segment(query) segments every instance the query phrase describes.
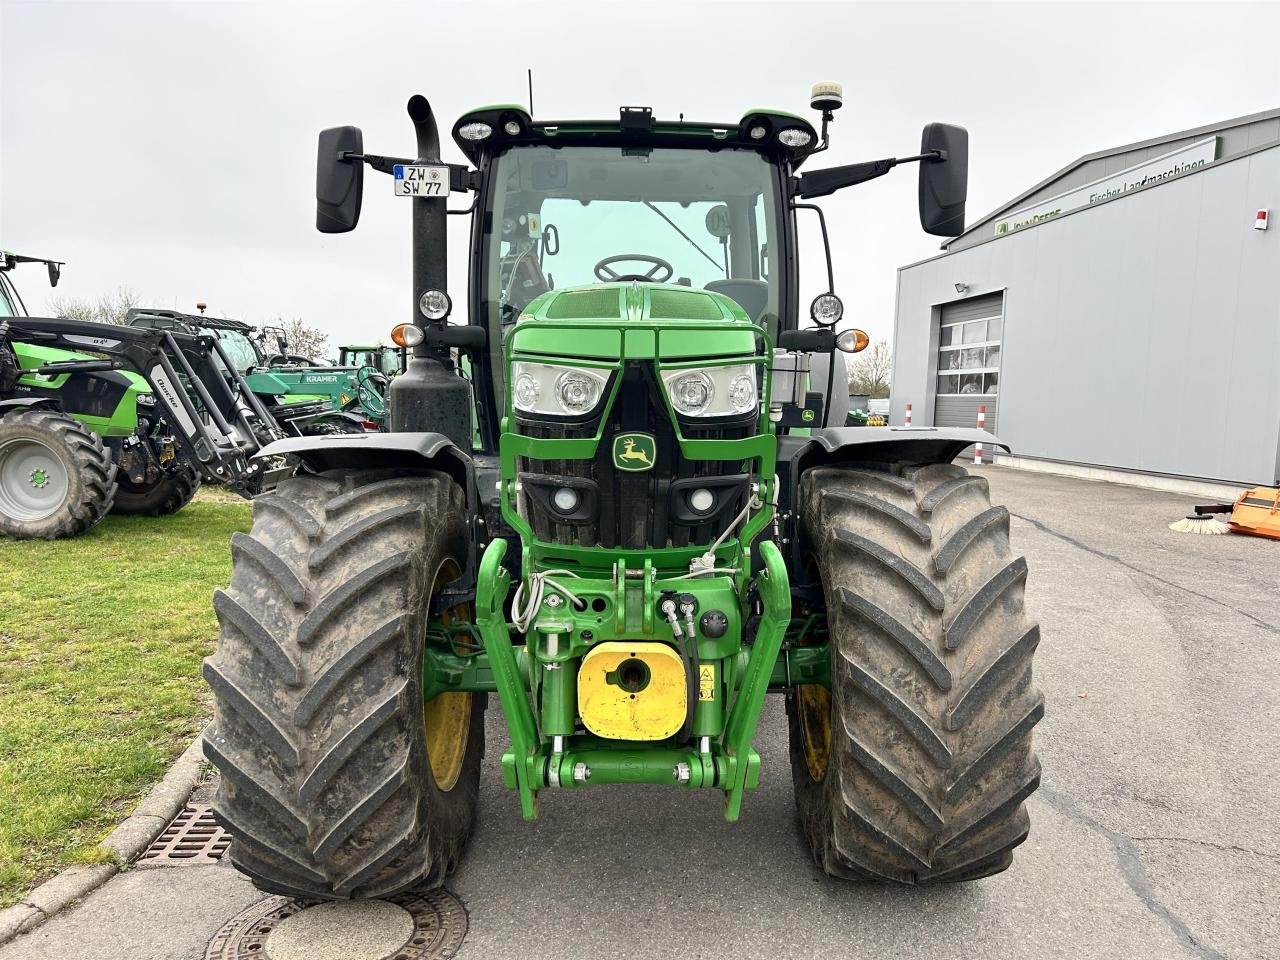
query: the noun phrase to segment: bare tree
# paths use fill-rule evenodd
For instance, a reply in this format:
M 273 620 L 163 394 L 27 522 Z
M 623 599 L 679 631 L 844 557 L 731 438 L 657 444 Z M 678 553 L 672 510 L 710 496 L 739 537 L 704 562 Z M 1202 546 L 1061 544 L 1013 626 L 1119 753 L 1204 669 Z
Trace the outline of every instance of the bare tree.
M 132 288 L 122 285 L 113 292 L 101 295 L 95 302 L 85 298 L 65 296 L 53 296 L 48 301 L 51 312 L 58 316 L 70 319 L 121 325 L 125 322 L 128 312 L 139 304 L 141 298 Z
M 317 328 L 307 324 L 299 317 L 287 320 L 279 316 L 273 325 L 283 328 L 288 345 L 288 352 L 293 355 L 319 360 L 325 359 L 328 349 L 328 335 Z
M 849 369 L 849 388 L 852 393 L 868 395 L 874 399 L 888 398 L 893 365 L 891 349 L 887 341 L 882 339 L 871 345 L 868 349 L 857 355 Z

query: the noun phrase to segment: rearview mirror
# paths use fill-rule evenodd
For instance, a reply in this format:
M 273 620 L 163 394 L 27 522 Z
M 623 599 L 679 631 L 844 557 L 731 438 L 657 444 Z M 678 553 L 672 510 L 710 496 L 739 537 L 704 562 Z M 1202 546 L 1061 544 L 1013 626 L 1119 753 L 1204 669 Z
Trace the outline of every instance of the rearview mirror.
M 56 262 L 47 262 L 49 280 L 51 287 L 56 287 L 59 281 L 60 277 L 61 264 Z
M 952 238 L 963 232 L 967 191 L 968 134 L 964 128 L 942 123 L 932 123 L 924 126 L 920 154 L 939 152 L 940 158 L 921 161 L 919 172 L 919 208 L 921 227 L 928 234 Z
M 346 154 L 363 154 L 362 131 L 354 125 L 325 129 L 319 134 L 316 179 L 317 229 L 324 233 L 342 233 L 354 229 L 358 222 L 361 208 L 363 184 L 363 164 L 361 160 L 346 159 Z

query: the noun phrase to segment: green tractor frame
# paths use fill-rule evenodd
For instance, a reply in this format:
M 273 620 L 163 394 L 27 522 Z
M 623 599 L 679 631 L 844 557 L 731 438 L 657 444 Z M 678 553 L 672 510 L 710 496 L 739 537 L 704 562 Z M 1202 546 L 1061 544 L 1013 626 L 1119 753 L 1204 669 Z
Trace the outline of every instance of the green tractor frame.
M 234 536 L 231 585 L 215 594 L 220 646 L 204 665 L 217 709 L 204 751 L 222 774 L 214 811 L 233 834 L 232 862 L 264 890 L 310 898 L 376 897 L 443 878 L 458 861 L 475 819 L 488 694 L 497 694 L 509 737 L 500 770 L 527 820 L 558 792 L 631 784 L 720 792 L 727 821 L 750 813 L 746 797 L 762 775 L 754 737 L 767 694 L 785 695 L 797 813 L 815 862 L 830 875 L 911 884 L 977 879 L 1004 870 L 1030 829 L 1024 801 L 1040 781 L 1031 733 L 1044 708 L 1030 671 L 1039 632 L 1024 610 L 1025 561 L 1010 552 L 1008 511 L 990 504 L 986 481 L 951 463 L 970 443 L 1000 444 L 983 430 L 846 427 L 844 359 L 866 336 L 836 329 L 842 312 L 827 251 L 828 290 L 810 308 L 816 326 L 800 328 L 796 217 L 809 200 L 919 162 L 921 227 L 947 237 L 963 229 L 968 134 L 944 123 L 926 126 L 919 155 L 798 172 L 826 144 L 839 87 L 822 84 L 813 95 L 823 127 L 782 111 L 755 110 L 727 123 L 659 122 L 648 108 L 625 107 L 610 121 L 540 121 L 516 104 L 474 109 L 452 127 L 467 165 L 442 162 L 434 113 L 420 95 L 407 103 L 417 138 L 416 160 L 366 154 L 357 127 L 330 128 L 319 135 L 316 226 L 329 234 L 357 226 L 365 166 L 388 175 L 413 212 L 412 320 L 393 334 L 413 355 L 391 386 L 389 433 L 280 440 L 263 453 L 299 457 L 299 473 L 256 502 L 252 532 Z M 444 270 L 448 194 L 472 194 L 471 263 L 464 323 L 457 324 Z

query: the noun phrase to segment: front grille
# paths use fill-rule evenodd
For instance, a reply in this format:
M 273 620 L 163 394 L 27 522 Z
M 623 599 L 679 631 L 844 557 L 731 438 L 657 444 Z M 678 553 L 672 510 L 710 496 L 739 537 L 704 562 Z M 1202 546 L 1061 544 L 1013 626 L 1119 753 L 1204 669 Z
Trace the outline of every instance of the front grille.
M 748 489 L 747 462 L 686 460 L 681 453 L 651 364 L 628 364 L 615 402 L 609 413 L 597 454 L 594 460 L 518 460 L 521 483 L 520 510 L 540 540 L 580 546 L 633 549 L 652 547 L 704 546 L 714 541 L 743 506 Z M 656 450 L 654 469 L 641 472 L 620 471 L 612 465 L 613 437 L 627 432 L 644 432 L 654 435 Z M 541 421 L 517 416 L 517 430 L 532 438 L 577 438 L 594 436 L 599 420 L 573 423 Z M 728 422 L 699 423 L 695 420 L 681 421 L 685 439 L 741 439 L 756 432 L 755 417 Z M 550 504 L 549 495 L 558 485 L 581 489 L 591 507 L 581 519 L 564 519 Z M 716 507 L 703 519 L 680 509 L 680 498 L 691 485 L 680 482 L 697 478 L 716 494 Z

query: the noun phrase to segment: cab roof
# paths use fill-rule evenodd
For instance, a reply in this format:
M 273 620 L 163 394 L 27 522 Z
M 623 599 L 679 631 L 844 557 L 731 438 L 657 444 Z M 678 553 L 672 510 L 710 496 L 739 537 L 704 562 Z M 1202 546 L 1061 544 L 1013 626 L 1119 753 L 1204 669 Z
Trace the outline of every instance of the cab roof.
M 819 144 L 815 129 L 807 120 L 794 114 L 770 109 L 751 109 L 736 122 L 722 123 L 656 120 L 648 107 L 621 107 L 617 118 L 610 120 L 534 120 L 525 108 L 516 104 L 501 104 L 475 108 L 458 119 L 452 130 L 454 140 L 474 166 L 484 152 L 513 145 L 613 145 L 637 148 L 658 147 L 715 150 L 725 147 L 753 149 L 776 161 L 787 161 L 792 169 L 797 169 Z M 808 141 L 800 146 L 788 146 L 778 139 L 779 133 L 794 130 L 808 135 Z M 462 127 L 483 123 L 491 131 L 481 140 L 461 136 Z

